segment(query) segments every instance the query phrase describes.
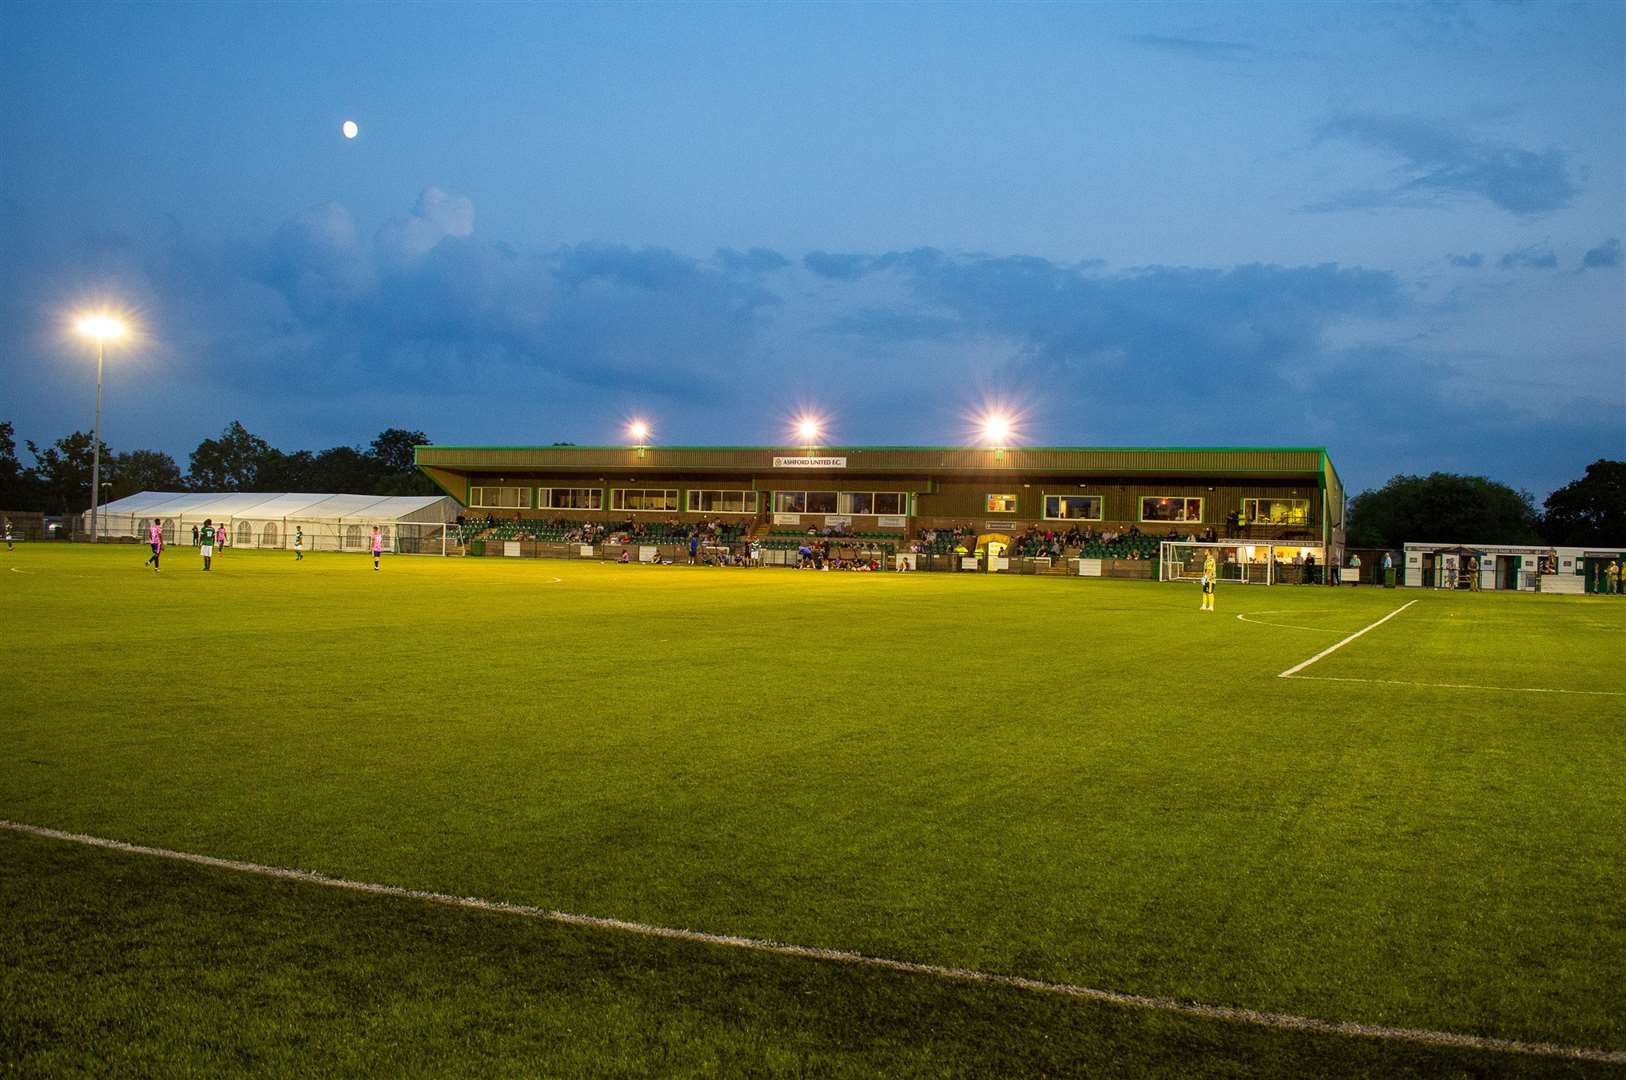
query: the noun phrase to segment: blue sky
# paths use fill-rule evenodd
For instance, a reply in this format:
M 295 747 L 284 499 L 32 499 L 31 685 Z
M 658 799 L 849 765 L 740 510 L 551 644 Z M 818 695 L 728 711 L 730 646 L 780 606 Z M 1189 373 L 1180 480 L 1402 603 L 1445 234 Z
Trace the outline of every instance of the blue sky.
M 659 5 L 100 5 L 20 2 L 0 8 L 0 417 L 38 441 L 90 424 L 94 361 L 64 328 L 72 310 L 105 297 L 136 312 L 144 335 L 110 357 L 103 435 L 114 447 L 186 452 L 234 418 L 284 448 L 363 442 L 387 425 L 422 428 L 440 442 L 613 442 L 636 413 L 667 443 L 779 443 L 797 410 L 821 412 L 833 441 L 958 444 L 986 401 L 1020 412 L 1025 442 L 1062 445 L 1326 445 L 1353 490 L 1431 469 L 1484 473 L 1543 495 L 1626 443 L 1626 5 L 1601 4 Z

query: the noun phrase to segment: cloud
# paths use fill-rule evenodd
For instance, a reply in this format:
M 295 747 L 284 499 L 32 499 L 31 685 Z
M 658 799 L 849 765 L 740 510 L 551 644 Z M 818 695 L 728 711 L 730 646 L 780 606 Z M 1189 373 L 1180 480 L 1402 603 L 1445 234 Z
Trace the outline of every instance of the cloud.
M 1463 268 L 1480 268 L 1484 262 L 1484 256 L 1480 253 L 1476 252 L 1466 255 L 1449 255 L 1449 261 L 1452 265 Z
M 1203 60 L 1232 63 L 1253 60 L 1259 52 L 1254 46 L 1243 43 L 1171 35 L 1149 34 L 1138 34 L 1128 38 L 1132 43 L 1147 48 L 1189 56 Z
M 871 260 L 868 256 L 852 254 L 834 254 L 821 251 L 813 251 L 804 256 L 803 264 L 807 269 L 824 278 L 846 281 L 856 280 L 864 275 L 870 268 Z
M 1500 260 L 1500 266 L 1505 269 L 1555 269 L 1558 265 L 1558 258 L 1546 245 L 1533 244 L 1528 246 L 1505 253 Z
M 731 248 L 719 248 L 715 253 L 716 260 L 724 270 L 731 273 L 751 275 L 764 275 L 791 265 L 789 260 L 779 253 L 770 249 L 759 247 L 754 247 L 743 253 Z
M 1612 238 L 1585 252 L 1582 258 L 1582 267 L 1588 269 L 1618 267 L 1621 263 L 1621 241 L 1617 238 Z
M 1568 206 L 1579 190 L 1570 178 L 1567 155 L 1558 150 L 1534 151 L 1502 143 L 1473 139 L 1417 117 L 1351 113 L 1335 116 L 1320 128 L 1320 138 L 1358 142 L 1400 159 L 1402 180 L 1388 187 L 1349 193 L 1310 209 L 1328 210 L 1390 206 L 1432 206 L 1452 198 L 1482 198 L 1515 215 L 1532 216 Z
M 379 230 L 376 242 L 381 251 L 402 260 L 410 260 L 424 255 L 448 237 L 466 237 L 472 235 L 474 227 L 474 206 L 467 197 L 449 195 L 435 186 L 424 188 L 412 210 L 407 214 L 392 221 Z
M 1626 438 L 1602 376 L 1621 360 L 1619 313 L 1589 322 L 1601 279 L 1550 273 L 1512 286 L 1500 275 L 1440 302 L 1387 269 L 1336 264 L 1110 267 L 1096 262 L 916 249 L 788 256 L 766 249 L 720 249 L 698 259 L 666 248 L 589 243 L 537 249 L 480 236 L 468 200 L 430 193 L 369 235 L 341 205 L 315 206 L 260 236 L 202 240 L 178 225 L 157 242 L 136 237 L 64 238 L 0 202 L 0 223 L 17 243 L 0 248 L 0 272 L 17 281 L 27 264 L 29 288 L 0 294 L 1 392 L 28 437 L 52 438 L 81 421 L 62 390 L 61 349 L 23 336 L 62 286 L 93 267 L 115 295 L 137 295 L 165 354 L 121 356 L 120 424 L 145 425 L 110 434 L 118 448 L 156 444 L 178 456 L 234 415 L 281 446 L 351 443 L 387 426 L 415 426 L 449 442 L 599 441 L 635 408 L 650 415 L 666 441 L 749 442 L 779 438 L 782 414 L 799 399 L 830 413 L 839 438 L 859 442 L 955 442 L 958 417 L 983 393 L 1011 398 L 1031 412 L 1030 439 L 1071 444 L 1327 444 L 1350 483 L 1442 467 L 1493 473 L 1538 489 Z M 1561 341 L 1551 324 L 1505 312 L 1511 289 L 1538 311 L 1569 311 Z M 1555 360 L 1533 373 L 1527 358 L 1538 347 Z M 1518 256 L 1542 265 L 1551 252 L 1538 247 Z

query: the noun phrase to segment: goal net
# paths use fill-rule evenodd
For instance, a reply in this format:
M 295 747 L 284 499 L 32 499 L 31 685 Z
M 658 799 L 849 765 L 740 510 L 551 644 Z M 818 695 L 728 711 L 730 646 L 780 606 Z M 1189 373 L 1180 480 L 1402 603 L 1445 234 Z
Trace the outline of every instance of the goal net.
M 1160 581 L 1200 581 L 1207 561 L 1213 559 L 1217 581 L 1235 583 L 1272 584 L 1271 549 L 1266 545 L 1251 545 L 1232 542 L 1195 542 L 1163 541 L 1160 545 Z

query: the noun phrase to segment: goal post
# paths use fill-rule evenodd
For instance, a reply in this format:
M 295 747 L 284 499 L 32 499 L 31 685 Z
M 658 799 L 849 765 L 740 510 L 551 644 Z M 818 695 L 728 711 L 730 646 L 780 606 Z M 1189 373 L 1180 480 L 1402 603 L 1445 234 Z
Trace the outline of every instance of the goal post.
M 1197 582 L 1201 580 L 1207 560 L 1213 558 L 1217 580 L 1222 583 L 1251 584 L 1274 584 L 1270 546 L 1233 542 L 1190 542 L 1165 540 L 1160 543 L 1159 579 L 1163 581 Z

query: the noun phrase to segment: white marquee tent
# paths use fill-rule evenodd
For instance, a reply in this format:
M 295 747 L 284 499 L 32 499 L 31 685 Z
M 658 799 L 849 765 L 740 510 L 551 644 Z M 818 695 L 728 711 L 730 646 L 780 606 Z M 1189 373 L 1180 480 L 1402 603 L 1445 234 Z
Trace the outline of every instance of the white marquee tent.
M 447 524 L 455 521 L 462 507 L 448 496 L 392 496 L 298 493 L 187 493 L 143 492 L 113 501 L 98 509 L 98 529 L 102 538 L 146 540 L 147 528 L 156 519 L 161 521 L 166 544 L 192 545 L 192 529 L 208 520 L 227 529 L 229 547 L 291 549 L 296 531 L 303 532 L 305 551 L 364 551 L 368 546 L 372 526 L 378 526 L 391 552 L 441 554 Z M 89 531 L 89 511 L 83 515 L 82 528 Z

